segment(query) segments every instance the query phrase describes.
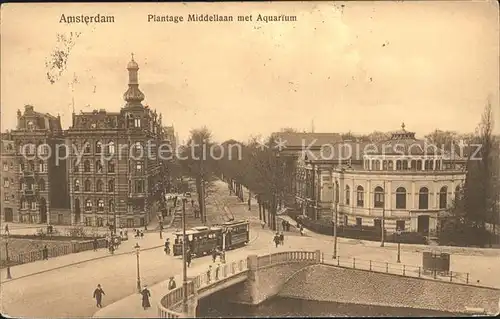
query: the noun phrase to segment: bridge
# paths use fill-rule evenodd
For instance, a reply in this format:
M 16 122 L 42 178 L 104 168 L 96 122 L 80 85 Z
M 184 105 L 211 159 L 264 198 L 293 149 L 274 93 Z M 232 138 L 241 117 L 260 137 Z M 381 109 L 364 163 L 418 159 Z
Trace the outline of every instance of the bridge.
M 226 264 L 188 279 L 187 290 L 187 306 L 183 305 L 183 287 L 179 287 L 168 292 L 158 304 L 158 317 L 163 318 L 195 318 L 198 300 L 223 290 L 231 302 L 256 305 L 276 295 L 287 297 L 337 302 L 346 302 L 401 307 L 410 307 L 437 310 L 456 313 L 479 313 L 494 314 L 500 311 L 500 290 L 471 284 L 468 274 L 453 272 L 445 274 L 427 273 L 420 267 L 343 257 L 330 258 L 318 250 L 313 252 L 307 251 L 290 251 L 261 256 L 249 255 L 246 259 Z

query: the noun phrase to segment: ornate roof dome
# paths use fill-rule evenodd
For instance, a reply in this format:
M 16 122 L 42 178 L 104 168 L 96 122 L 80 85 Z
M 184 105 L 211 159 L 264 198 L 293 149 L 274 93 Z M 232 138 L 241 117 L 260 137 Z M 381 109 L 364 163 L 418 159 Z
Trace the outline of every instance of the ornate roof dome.
M 135 60 L 134 59 L 134 55 L 132 52 L 132 57 L 130 62 L 128 63 L 127 68 L 127 69 L 131 70 L 129 69 L 139 69 L 139 67 Z

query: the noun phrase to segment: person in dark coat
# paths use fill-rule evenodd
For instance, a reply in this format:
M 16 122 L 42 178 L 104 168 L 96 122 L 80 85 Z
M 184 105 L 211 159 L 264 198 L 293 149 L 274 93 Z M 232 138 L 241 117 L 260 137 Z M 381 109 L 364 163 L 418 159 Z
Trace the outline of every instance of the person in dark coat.
M 186 259 L 187 267 L 190 267 L 192 256 L 191 257 L 191 252 L 192 251 L 188 250 L 186 252 Z
M 281 246 L 282 245 L 284 245 L 284 235 L 282 231 L 279 236 Z
M 275 246 L 278 247 L 278 246 L 280 242 L 279 234 L 277 233 L 274 237 Z
M 142 297 L 142 306 L 144 309 L 145 310 L 150 307 L 151 307 L 149 299 L 151 297 L 151 293 L 150 292 L 147 288 L 147 286 L 144 286 L 143 290 L 141 291 Z
M 96 251 L 97 251 L 98 246 L 98 242 L 97 238 L 94 238 L 93 245 L 93 250 Z
M 217 250 L 214 248 L 212 251 L 212 258 L 214 264 L 218 255 Z
M 44 260 L 48 260 L 48 249 L 46 245 L 45 245 L 43 249 L 42 250 L 42 256 Z
M 171 277 L 170 278 L 168 285 L 168 289 L 171 290 L 176 288 L 176 283 L 173 276 Z
M 99 283 L 94 291 L 93 296 L 96 300 L 97 307 L 102 308 L 102 296 L 105 295 L 105 294 Z
M 210 283 L 211 281 L 212 265 L 209 265 L 209 267 L 206 274 L 207 274 L 207 283 Z

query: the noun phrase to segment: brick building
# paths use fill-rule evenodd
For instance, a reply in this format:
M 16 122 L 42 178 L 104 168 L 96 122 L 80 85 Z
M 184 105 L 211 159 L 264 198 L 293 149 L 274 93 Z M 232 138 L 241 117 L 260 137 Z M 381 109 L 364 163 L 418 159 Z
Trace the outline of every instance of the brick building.
M 2 138 L 2 184 L 3 188 L 2 197 L 2 213 L 4 221 L 31 223 L 56 223 L 60 224 L 67 223 L 69 219 L 69 201 L 67 179 L 67 171 L 64 147 L 57 147 L 57 145 L 64 145 L 64 136 L 61 125 L 60 117 L 55 117 L 49 114 L 43 114 L 35 111 L 33 106 L 25 105 L 24 115 L 19 109 L 17 115 L 17 127 Z M 10 196 L 9 201 L 5 200 Z
M 127 66 L 128 74 L 128 89 L 123 96 L 126 103 L 119 112 L 108 112 L 102 109 L 73 115 L 72 126 L 66 131 L 67 143 L 71 150 L 69 176 L 71 204 L 71 223 L 92 226 L 116 225 L 122 227 L 139 227 L 148 223 L 160 209 L 158 205 L 163 183 L 162 177 L 165 173 L 163 163 L 157 155 L 166 138 L 162 123 L 162 117 L 141 102 L 146 98 L 138 86 L 138 64 L 132 59 Z

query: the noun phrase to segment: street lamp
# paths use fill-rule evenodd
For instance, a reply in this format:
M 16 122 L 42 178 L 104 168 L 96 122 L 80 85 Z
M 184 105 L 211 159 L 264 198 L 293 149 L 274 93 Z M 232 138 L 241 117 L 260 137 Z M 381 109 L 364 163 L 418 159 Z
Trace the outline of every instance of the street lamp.
M 335 190 L 334 194 L 335 198 L 335 210 L 334 229 L 334 246 L 333 259 L 336 259 L 337 255 L 337 235 L 338 215 L 338 211 L 339 195 L 339 191 L 338 189 L 339 185 L 337 180 L 335 183 Z
M 139 294 L 141 291 L 140 272 L 140 265 L 139 260 L 140 250 L 140 246 L 137 242 L 136 245 L 133 247 L 136 249 L 137 267 L 137 287 Z
M 6 279 L 12 279 L 10 268 L 10 262 L 8 246 L 9 244 L 9 233 L 8 235 L 7 233 L 5 242 L 6 256 L 7 270 Z
M 398 263 L 402 262 L 400 260 L 400 240 L 401 230 L 398 229 L 396 232 L 397 238 L 398 249 L 397 254 L 397 263 Z

